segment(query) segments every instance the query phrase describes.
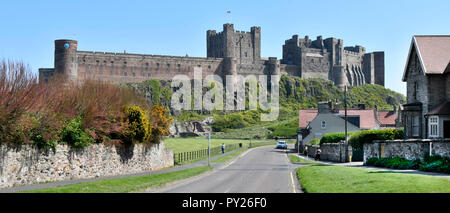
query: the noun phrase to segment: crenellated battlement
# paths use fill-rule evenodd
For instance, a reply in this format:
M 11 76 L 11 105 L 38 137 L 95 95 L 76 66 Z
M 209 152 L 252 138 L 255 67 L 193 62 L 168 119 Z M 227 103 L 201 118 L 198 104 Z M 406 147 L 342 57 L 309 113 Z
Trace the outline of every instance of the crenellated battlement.
M 320 34 L 314 41 L 307 35 L 302 38 L 295 34 L 289 39 L 285 40 L 283 47 L 283 56 L 280 61 L 275 57 L 261 58 L 261 26 L 252 26 L 249 31 L 235 30 L 233 24 L 225 23 L 221 31 L 207 30 L 206 35 L 207 52 L 205 57 L 178 56 L 94 51 L 81 51 L 77 49 L 78 41 L 66 39 L 55 40 L 55 68 L 39 69 L 40 80 L 47 82 L 54 73 L 61 73 L 68 76 L 72 80 L 81 80 L 89 78 L 97 78 L 118 83 L 137 82 L 149 79 L 170 79 L 179 74 L 192 76 L 195 67 L 201 67 L 204 75 L 214 74 L 222 76 L 229 74 L 255 75 L 262 74 L 277 74 L 284 73 L 305 78 L 320 78 L 333 81 L 337 86 L 350 85 L 361 85 L 367 83 L 384 85 L 384 52 L 367 53 L 364 47 L 358 45 L 345 47 L 342 39 L 331 37 L 324 39 Z

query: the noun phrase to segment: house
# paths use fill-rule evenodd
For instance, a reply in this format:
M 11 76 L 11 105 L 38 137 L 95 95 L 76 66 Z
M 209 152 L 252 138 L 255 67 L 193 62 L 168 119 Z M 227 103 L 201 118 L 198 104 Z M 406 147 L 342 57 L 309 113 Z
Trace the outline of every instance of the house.
M 450 138 L 450 35 L 433 35 L 429 36 L 415 35 L 412 39 L 403 75 L 402 81 L 407 82 L 407 103 L 403 106 L 402 117 L 401 119 L 404 125 L 406 138 Z
M 299 110 L 299 125 L 300 133 L 302 136 L 302 145 L 308 144 L 313 139 L 321 139 L 324 134 L 329 133 L 345 132 L 345 110 L 340 108 L 338 103 L 335 103 L 333 110 L 331 107 L 332 103 L 330 102 L 320 102 L 318 108 L 319 109 L 311 109 Z M 366 109 L 365 104 L 359 104 L 357 109 L 347 109 L 348 132 L 372 129 L 391 128 L 396 128 L 396 120 L 398 116 L 397 108 L 395 106 L 393 111 L 378 111 L 377 106 L 373 109 Z

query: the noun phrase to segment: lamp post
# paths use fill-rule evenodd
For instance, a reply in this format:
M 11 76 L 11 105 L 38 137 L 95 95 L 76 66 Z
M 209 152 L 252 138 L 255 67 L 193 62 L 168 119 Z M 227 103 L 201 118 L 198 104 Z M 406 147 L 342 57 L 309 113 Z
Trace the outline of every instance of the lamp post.
M 208 137 L 208 167 L 210 167 L 210 133 L 207 133 Z

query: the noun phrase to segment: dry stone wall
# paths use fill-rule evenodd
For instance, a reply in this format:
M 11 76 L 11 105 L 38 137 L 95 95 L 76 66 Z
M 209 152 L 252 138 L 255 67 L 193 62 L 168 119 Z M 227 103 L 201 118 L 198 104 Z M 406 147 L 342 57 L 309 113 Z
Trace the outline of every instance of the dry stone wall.
M 408 159 L 423 159 L 425 155 L 438 155 L 443 156 L 450 157 L 450 140 L 448 139 L 444 140 L 440 139 L 409 139 L 405 140 L 397 140 L 375 141 L 372 143 L 366 143 L 363 145 L 364 157 L 364 163 L 370 158 L 387 158 L 400 157 Z
M 173 158 L 173 151 L 167 150 L 162 142 L 151 146 L 145 146 L 140 144 L 128 146 L 129 147 L 100 144 L 96 144 L 80 149 L 74 148 L 67 145 L 58 145 L 55 153 L 50 150 L 47 152 L 32 145 L 23 145 L 13 146 L 0 144 L 0 188 L 51 181 L 60 181 L 74 179 L 82 179 L 139 173 L 160 169 L 174 165 Z

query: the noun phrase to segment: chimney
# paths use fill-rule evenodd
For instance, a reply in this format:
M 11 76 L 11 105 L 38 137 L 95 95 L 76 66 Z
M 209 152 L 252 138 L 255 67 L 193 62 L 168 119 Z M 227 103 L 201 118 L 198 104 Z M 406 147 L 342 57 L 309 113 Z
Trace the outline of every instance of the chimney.
M 365 104 L 363 103 L 359 103 L 358 105 L 358 109 L 361 110 L 365 110 Z
M 327 113 L 331 112 L 328 110 L 330 109 L 329 106 L 329 102 L 319 102 L 318 105 L 318 113 Z

